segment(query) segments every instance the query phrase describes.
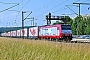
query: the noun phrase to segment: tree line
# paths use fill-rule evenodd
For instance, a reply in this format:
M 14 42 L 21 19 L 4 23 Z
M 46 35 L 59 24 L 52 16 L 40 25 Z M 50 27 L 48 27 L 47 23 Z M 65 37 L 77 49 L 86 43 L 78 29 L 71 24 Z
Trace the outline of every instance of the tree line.
M 81 35 L 90 35 L 90 17 L 86 17 L 80 16 L 78 18 L 78 16 L 73 19 L 68 16 L 65 16 L 66 19 L 65 20 L 66 23 L 71 25 L 73 35 L 76 35 L 78 30 L 78 34 Z M 64 22 L 60 21 L 62 22 L 57 21 L 54 23 L 52 24 L 60 24 Z

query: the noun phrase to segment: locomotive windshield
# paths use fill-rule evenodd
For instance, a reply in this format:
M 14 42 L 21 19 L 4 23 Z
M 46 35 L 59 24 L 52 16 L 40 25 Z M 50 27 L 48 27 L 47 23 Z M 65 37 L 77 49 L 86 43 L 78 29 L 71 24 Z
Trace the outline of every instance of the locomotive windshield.
M 62 30 L 71 30 L 71 26 L 69 25 L 61 25 Z

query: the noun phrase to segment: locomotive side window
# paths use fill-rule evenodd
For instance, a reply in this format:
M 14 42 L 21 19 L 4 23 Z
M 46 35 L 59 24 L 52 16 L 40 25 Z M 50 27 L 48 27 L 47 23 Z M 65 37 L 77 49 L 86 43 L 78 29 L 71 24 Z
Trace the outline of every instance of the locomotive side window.
M 59 27 L 57 27 L 57 30 L 59 30 Z
M 61 25 L 63 31 L 64 30 L 71 30 L 71 29 L 70 25 Z

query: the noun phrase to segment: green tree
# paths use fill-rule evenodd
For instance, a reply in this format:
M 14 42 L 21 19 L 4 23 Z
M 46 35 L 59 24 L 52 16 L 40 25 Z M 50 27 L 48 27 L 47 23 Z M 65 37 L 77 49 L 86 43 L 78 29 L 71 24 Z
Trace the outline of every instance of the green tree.
M 77 33 L 77 20 L 74 19 L 72 25 L 72 32 L 75 36 Z
M 78 25 L 78 34 L 80 35 L 84 35 L 85 27 L 84 20 L 83 20 L 79 22 Z
M 85 26 L 84 21 L 82 16 L 76 18 L 78 18 L 78 33 L 79 35 L 83 35 L 85 30 Z
M 67 24 L 68 24 L 72 25 L 73 21 L 69 16 L 65 16 Z
M 78 17 L 78 16 L 74 18 L 72 25 L 72 30 L 73 34 L 77 34 L 77 31 L 79 35 L 80 35 L 84 34 L 85 28 L 85 23 L 84 25 L 85 22 L 82 16 Z
M 58 24 L 62 24 L 64 22 L 60 21 L 62 22 L 56 21 L 57 22 L 53 23 L 53 25 Z
M 87 25 L 85 30 L 85 34 L 86 34 L 90 35 L 90 16 L 87 20 Z

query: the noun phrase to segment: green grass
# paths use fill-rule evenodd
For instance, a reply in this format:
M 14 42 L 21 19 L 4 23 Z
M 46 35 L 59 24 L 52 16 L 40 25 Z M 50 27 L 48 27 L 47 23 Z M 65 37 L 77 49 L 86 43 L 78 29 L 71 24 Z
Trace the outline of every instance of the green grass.
M 0 37 L 0 60 L 90 60 L 90 44 L 84 44 L 84 43 L 77 44 L 71 43 L 73 44 L 66 43 L 54 42 L 42 40 L 35 40 L 37 41 L 33 40 L 21 39 L 5 38 Z

